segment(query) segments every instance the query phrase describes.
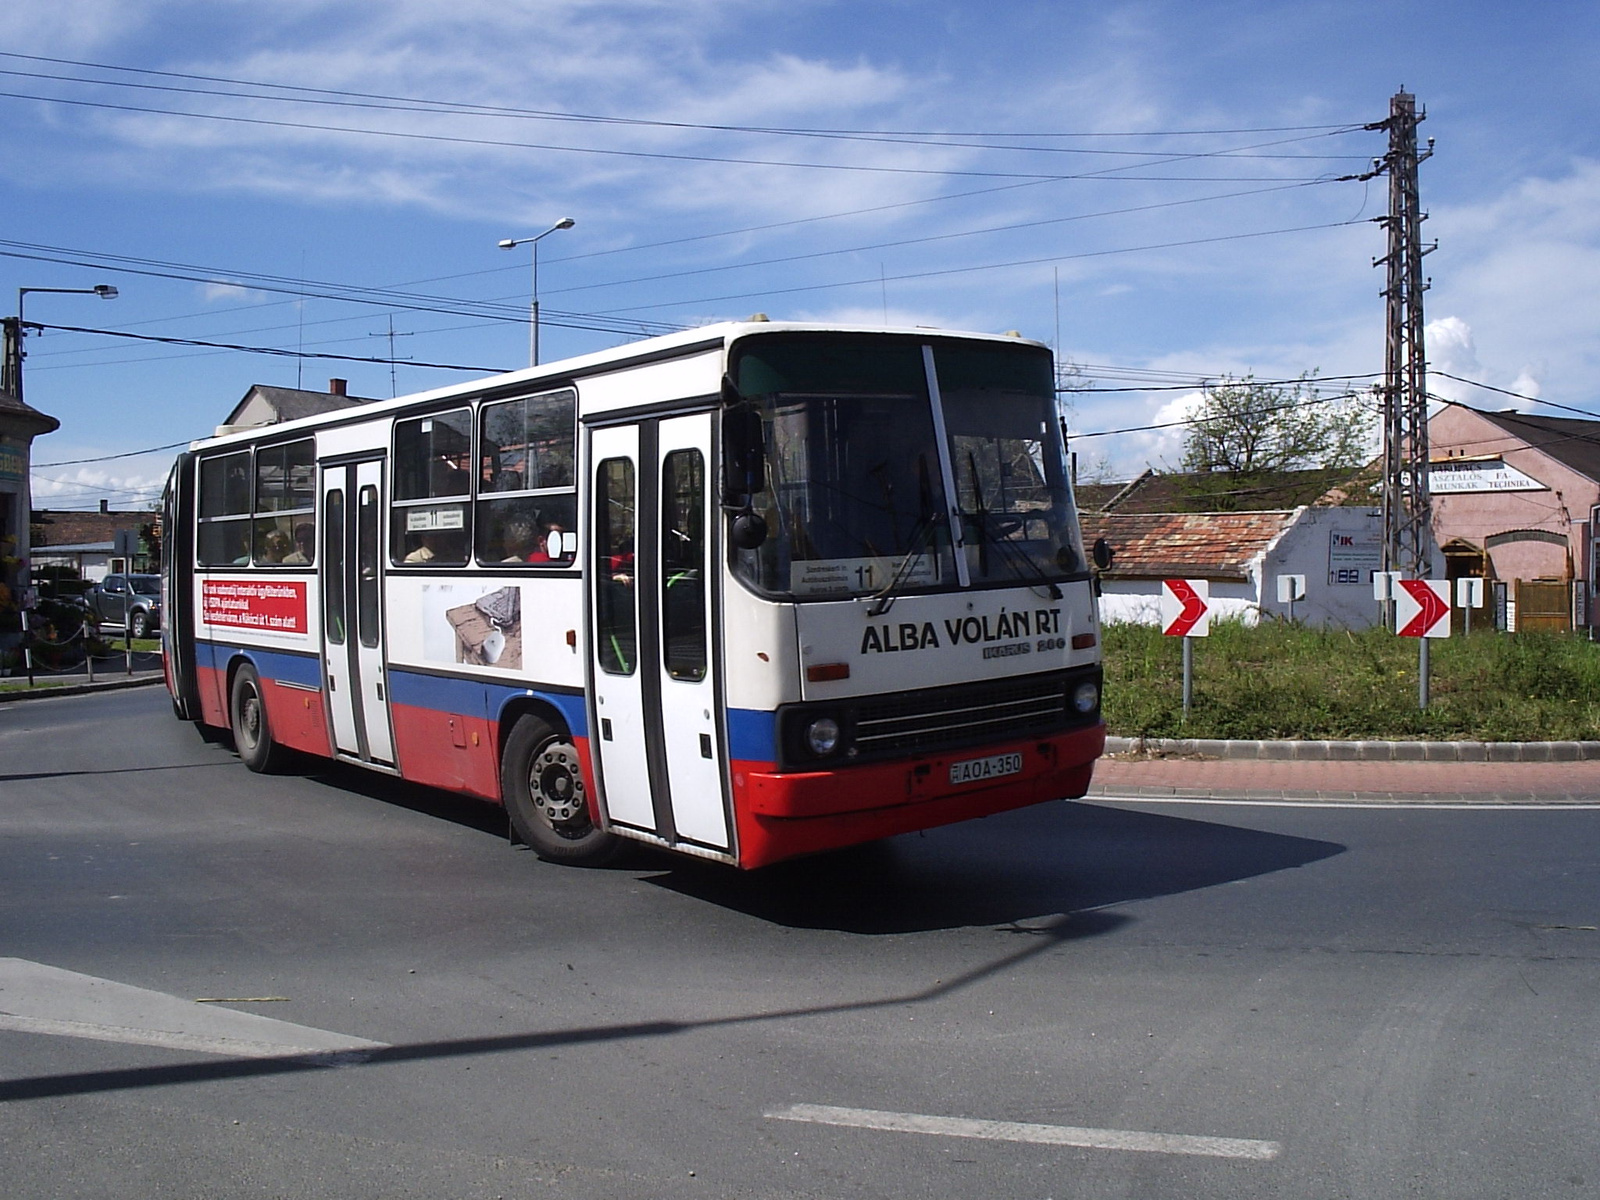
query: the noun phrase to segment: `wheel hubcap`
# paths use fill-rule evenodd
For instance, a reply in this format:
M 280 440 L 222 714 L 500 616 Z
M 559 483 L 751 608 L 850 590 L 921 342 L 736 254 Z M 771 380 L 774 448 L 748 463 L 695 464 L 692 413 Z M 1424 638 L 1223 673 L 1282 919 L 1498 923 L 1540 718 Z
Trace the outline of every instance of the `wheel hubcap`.
M 259 739 L 261 717 L 259 696 L 250 688 L 245 694 L 241 707 L 241 721 L 243 732 L 248 742 L 253 746 Z
M 543 820 L 554 830 L 567 835 L 582 834 L 589 826 L 584 785 L 575 748 L 569 743 L 554 741 L 543 748 L 536 757 L 530 771 L 530 794 L 535 808 Z

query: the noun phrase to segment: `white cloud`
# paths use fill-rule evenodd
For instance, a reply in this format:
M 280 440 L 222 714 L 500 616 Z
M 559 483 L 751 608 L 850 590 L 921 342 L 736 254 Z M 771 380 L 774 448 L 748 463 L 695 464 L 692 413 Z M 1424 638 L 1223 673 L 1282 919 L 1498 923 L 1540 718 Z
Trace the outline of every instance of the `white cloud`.
M 199 290 L 202 301 L 207 304 L 251 301 L 253 302 L 266 300 L 266 294 L 241 285 L 226 283 L 213 282 L 200 285 Z

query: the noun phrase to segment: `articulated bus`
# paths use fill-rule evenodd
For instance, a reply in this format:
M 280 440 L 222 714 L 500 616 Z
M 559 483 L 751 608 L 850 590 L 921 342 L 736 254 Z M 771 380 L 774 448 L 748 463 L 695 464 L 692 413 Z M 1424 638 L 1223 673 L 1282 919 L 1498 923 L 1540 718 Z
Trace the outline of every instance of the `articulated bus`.
M 165 670 L 177 717 L 229 733 L 248 768 L 271 771 L 298 752 L 504 804 L 514 834 L 546 860 L 601 862 L 629 839 L 746 868 L 1084 793 L 1104 744 L 1097 604 L 1071 492 L 1049 349 L 1017 337 L 758 321 L 722 324 L 428 392 L 276 424 L 221 431 L 178 456 L 165 495 Z

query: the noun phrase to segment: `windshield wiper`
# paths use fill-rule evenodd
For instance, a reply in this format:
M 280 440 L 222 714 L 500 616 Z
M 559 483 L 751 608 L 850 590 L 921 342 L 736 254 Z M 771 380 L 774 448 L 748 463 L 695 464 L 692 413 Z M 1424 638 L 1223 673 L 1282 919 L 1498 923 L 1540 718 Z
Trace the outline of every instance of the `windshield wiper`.
M 970 515 L 975 517 L 980 531 L 979 556 L 979 569 L 984 576 L 989 575 L 986 548 L 991 545 L 1001 554 L 1016 575 L 1020 566 L 1032 573 L 1041 585 L 1047 588 L 1050 600 L 1060 600 L 1063 595 L 1058 585 L 1047 576 L 1030 555 L 1000 538 L 990 527 L 988 510 L 983 494 L 974 455 L 969 450 L 968 455 L 976 510 Z
M 924 513 L 914 529 L 910 547 L 886 585 L 876 594 L 868 612 L 869 617 L 878 617 L 888 612 L 898 597 L 900 589 L 910 574 L 912 565 L 919 560 L 931 542 L 935 528 L 948 519 L 938 513 Z

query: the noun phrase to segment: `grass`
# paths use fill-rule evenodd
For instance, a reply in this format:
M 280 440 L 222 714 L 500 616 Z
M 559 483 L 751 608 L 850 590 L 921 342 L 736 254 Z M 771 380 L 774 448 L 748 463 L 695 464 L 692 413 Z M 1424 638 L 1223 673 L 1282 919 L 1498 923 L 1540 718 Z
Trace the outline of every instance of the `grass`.
M 1182 642 L 1148 626 L 1109 625 L 1104 628 L 1106 681 L 1105 712 L 1110 733 L 1125 736 L 1267 739 L 1390 739 L 1515 741 L 1600 739 L 1600 645 L 1564 635 L 1476 633 L 1431 643 L 1430 708 L 1418 708 L 1418 640 L 1399 638 L 1380 628 L 1358 632 L 1316 629 L 1276 622 L 1249 628 L 1235 622 L 1219 622 L 1195 644 L 1192 712 L 1187 723 L 1182 720 Z

